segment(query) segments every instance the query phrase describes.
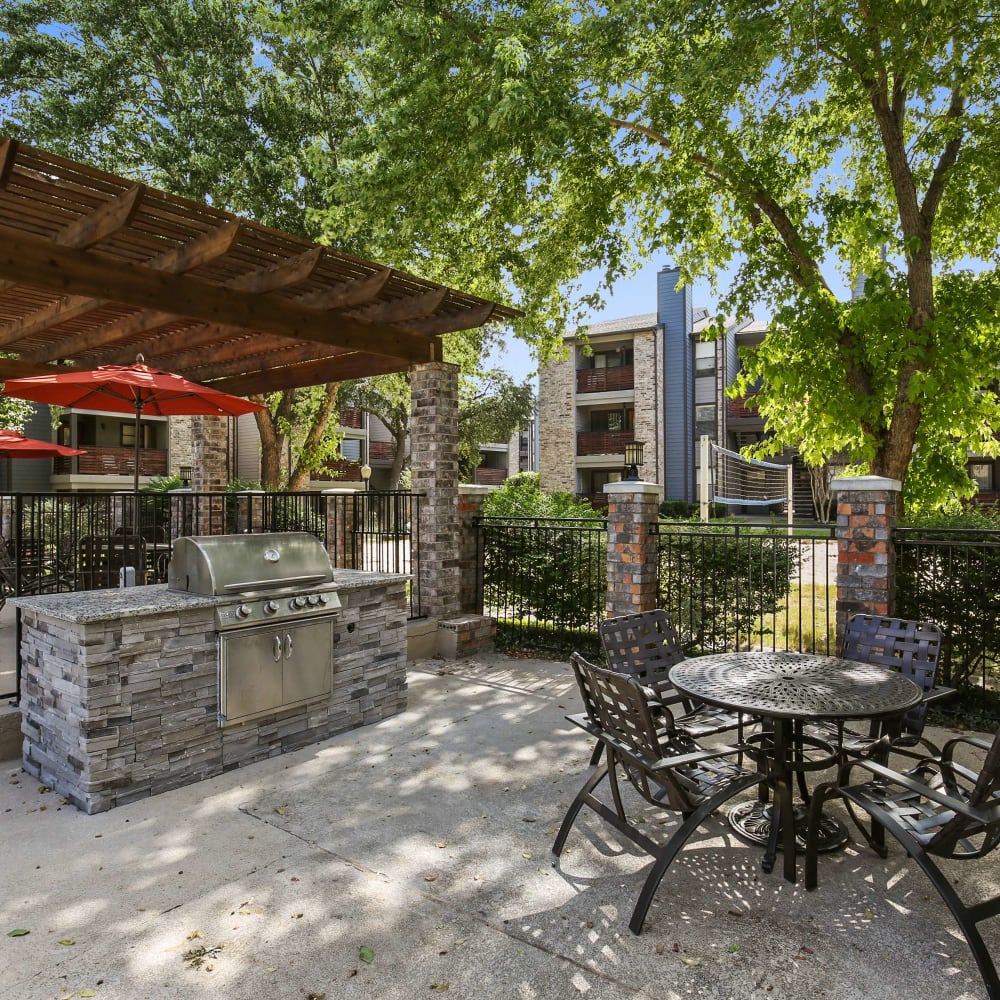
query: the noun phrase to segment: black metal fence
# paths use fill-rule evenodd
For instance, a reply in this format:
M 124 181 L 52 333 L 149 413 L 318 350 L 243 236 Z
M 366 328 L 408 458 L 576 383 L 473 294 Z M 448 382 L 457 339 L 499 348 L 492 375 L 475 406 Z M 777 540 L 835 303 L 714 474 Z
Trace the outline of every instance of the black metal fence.
M 134 572 L 136 583 L 165 583 L 173 541 L 181 536 L 307 530 L 323 541 L 336 567 L 366 571 L 409 573 L 415 571 L 419 550 L 419 495 L 399 492 L 288 493 L 284 492 L 204 493 L 139 493 L 137 510 L 135 493 L 24 493 L 0 495 L 0 608 L 8 596 L 119 587 L 123 572 Z M 414 579 L 409 588 L 409 617 L 422 617 L 419 587 Z M 0 691 L 0 697 L 10 697 L 14 691 Z
M 604 519 L 483 518 L 477 522 L 479 585 L 484 611 L 497 619 L 497 643 L 500 648 L 564 652 L 569 649 L 595 652 L 597 625 L 603 617 L 606 602 L 607 532 Z
M 957 529 L 897 529 L 894 534 L 896 550 L 896 588 L 895 611 L 898 616 L 936 622 L 942 629 L 945 639 L 943 654 L 937 670 L 940 682 L 948 686 L 996 688 L 1000 679 L 1000 531 Z
M 834 527 L 763 527 L 741 524 L 660 523 L 657 528 L 659 540 L 659 568 L 658 603 L 671 615 L 685 645 L 692 652 L 708 653 L 745 649 L 790 650 L 831 654 L 835 648 L 837 547 Z

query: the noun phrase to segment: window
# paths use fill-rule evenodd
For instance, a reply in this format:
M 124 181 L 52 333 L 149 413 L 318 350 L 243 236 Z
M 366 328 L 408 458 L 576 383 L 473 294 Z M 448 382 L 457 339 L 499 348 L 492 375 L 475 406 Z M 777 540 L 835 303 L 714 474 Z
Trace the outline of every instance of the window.
M 614 350 L 595 352 L 591 359 L 591 367 L 596 369 L 613 368 L 633 365 L 633 351 L 631 347 L 621 347 Z
M 992 462 L 984 461 L 968 463 L 968 472 L 980 491 L 994 491 L 994 466 Z
M 591 483 L 589 492 L 592 494 L 600 494 L 606 484 L 620 482 L 622 478 L 622 471 L 603 471 L 595 471 L 591 473 Z
M 716 352 L 714 343 L 704 344 L 696 344 L 695 370 L 697 375 L 701 375 L 708 374 L 715 371 L 716 365 Z
M 634 410 L 599 410 L 591 412 L 590 421 L 590 430 L 598 432 L 614 432 L 631 430 L 634 426 Z

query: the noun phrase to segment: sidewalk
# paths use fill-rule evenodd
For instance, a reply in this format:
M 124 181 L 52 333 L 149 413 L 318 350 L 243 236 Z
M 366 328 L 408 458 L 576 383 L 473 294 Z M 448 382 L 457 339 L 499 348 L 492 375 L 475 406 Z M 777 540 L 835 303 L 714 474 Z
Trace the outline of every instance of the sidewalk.
M 582 734 L 563 719 L 579 702 L 568 665 L 496 655 L 472 661 L 421 660 L 410 666 L 410 708 L 401 716 L 212 780 L 87 818 L 21 773 L 16 760 L 2 764 L 3 889 L 0 893 L 0 999 L 27 1000 L 90 996 L 120 1000 L 204 998 L 290 1000 L 403 1000 L 440 995 L 467 1000 L 680 1000 L 686 998 L 981 1000 L 986 996 L 963 938 L 924 878 L 895 845 L 887 862 L 857 847 L 822 859 L 820 890 L 811 894 L 759 869 L 760 852 L 737 841 L 719 819 L 691 840 L 663 881 L 641 937 L 626 927 L 648 861 L 585 810 L 557 867 L 549 852 L 558 824 L 581 783 L 590 748 Z M 1000 950 L 1000 920 L 985 929 Z

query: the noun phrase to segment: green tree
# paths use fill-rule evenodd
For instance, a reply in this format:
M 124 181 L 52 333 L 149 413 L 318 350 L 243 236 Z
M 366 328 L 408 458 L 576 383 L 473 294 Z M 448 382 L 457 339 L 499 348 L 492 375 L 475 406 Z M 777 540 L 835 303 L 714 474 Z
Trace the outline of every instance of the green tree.
M 601 6 L 568 0 L 480 4 L 434 0 L 402 5 L 353 0 L 350 27 L 364 125 L 350 135 L 325 180 L 337 193 L 323 217 L 329 232 L 386 231 L 429 252 L 466 243 L 483 269 L 507 276 L 541 319 L 567 319 L 564 293 L 587 267 L 600 267 L 609 284 L 641 260 L 667 250 L 690 277 L 738 265 L 720 311 L 743 315 L 762 302 L 772 314 L 772 333 L 748 361 L 741 393 L 760 383 L 760 410 L 775 434 L 764 447 L 798 446 L 813 466 L 835 455 L 906 482 L 909 498 L 930 503 L 952 490 L 972 489 L 963 467 L 967 447 L 992 454 L 1000 415 L 991 385 L 996 371 L 1000 285 L 995 268 L 1000 207 L 998 10 L 977 0 L 860 0 L 823 6 L 801 0 L 700 2 L 623 0 Z M 295 0 L 285 6 L 287 23 L 318 25 L 346 7 L 340 0 Z M 837 292 L 865 275 L 867 288 L 859 299 Z

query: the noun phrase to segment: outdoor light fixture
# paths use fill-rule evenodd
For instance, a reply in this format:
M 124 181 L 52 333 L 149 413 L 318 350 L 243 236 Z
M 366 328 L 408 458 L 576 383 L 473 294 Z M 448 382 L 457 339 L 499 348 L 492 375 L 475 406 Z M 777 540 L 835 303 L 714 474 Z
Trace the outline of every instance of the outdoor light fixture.
M 623 481 L 634 482 L 639 481 L 639 477 L 638 468 L 643 465 L 643 453 L 644 443 L 637 441 L 627 442 L 624 446 L 624 453 L 626 473 Z
M 371 466 L 366 463 L 360 467 L 360 474 L 364 484 L 365 491 L 368 491 L 370 487 L 370 480 L 372 472 Z
M 192 475 L 192 466 L 180 466 L 178 472 L 180 478 L 185 488 L 189 486 Z

